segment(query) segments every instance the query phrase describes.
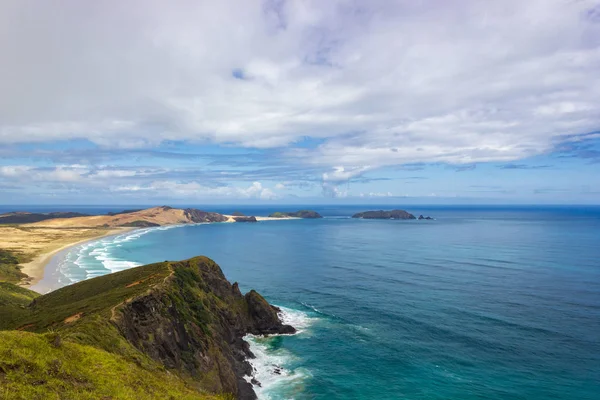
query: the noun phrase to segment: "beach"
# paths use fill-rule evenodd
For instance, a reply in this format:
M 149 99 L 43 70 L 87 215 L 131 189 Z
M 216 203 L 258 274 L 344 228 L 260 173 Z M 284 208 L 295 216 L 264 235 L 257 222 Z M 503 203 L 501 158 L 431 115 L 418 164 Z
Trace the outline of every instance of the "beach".
M 20 263 L 21 271 L 29 277 L 20 284 L 32 286 L 38 283 L 44 276 L 46 266 L 57 253 L 88 241 L 132 230 L 133 228 L 84 228 L 80 227 L 72 228 L 36 227 L 29 225 L 8 225 L 0 227 L 0 247 L 15 252 L 23 262 Z
M 58 263 L 68 252 L 73 247 L 108 236 L 116 235 L 136 229 L 135 227 L 103 227 L 82 225 L 100 217 L 89 217 L 46 221 L 35 224 L 11 225 L 0 226 L 0 248 L 15 251 L 24 262 L 20 262 L 21 272 L 29 276 L 20 283 L 38 292 L 46 292 L 54 286 L 49 283 L 51 279 L 46 279 L 46 283 L 41 282 L 51 269 L 50 273 L 56 272 Z M 293 219 L 298 219 L 293 217 L 274 218 L 257 216 L 256 220 L 260 222 Z M 228 218 L 226 223 L 236 222 L 233 215 L 224 215 Z M 175 224 L 164 225 L 170 226 Z

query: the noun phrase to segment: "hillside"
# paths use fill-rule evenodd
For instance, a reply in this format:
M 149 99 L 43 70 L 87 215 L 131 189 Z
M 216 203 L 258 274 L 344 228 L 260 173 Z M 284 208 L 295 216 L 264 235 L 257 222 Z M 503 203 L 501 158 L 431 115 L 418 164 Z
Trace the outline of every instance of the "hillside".
M 61 218 L 71 218 L 88 216 L 88 214 L 79 213 L 75 212 L 57 212 L 43 213 L 21 212 L 10 212 L 8 213 L 0 214 L 0 224 L 17 224 L 32 223 L 46 220 L 50 219 Z
M 60 227 L 103 227 L 107 228 L 118 227 L 143 227 L 206 222 L 225 222 L 230 219 L 222 214 L 211 212 L 206 212 L 195 209 L 179 209 L 166 206 L 160 206 L 147 209 L 120 213 L 114 213 L 107 215 L 86 216 L 82 217 L 52 219 L 30 224 L 27 226 Z
M 0 330 L 8 330 L 0 333 L 0 383 L 15 399 L 54 398 L 188 398 L 193 399 L 212 398 L 206 394 L 229 394 L 234 398 L 255 399 L 252 387 L 243 377 L 253 371 L 245 359 L 252 355 L 242 337 L 247 334 L 294 333 L 294 328 L 282 324 L 275 309 L 253 290 L 242 296 L 237 285 L 228 282 L 217 264 L 205 257 L 196 257 L 185 261 L 156 263 L 84 281 L 38 297 L 36 293 L 20 288 L 14 294 L 14 285 L 7 283 L 0 286 L 0 299 L 10 299 L 0 304 Z M 115 379 L 119 371 L 133 371 L 125 380 Z

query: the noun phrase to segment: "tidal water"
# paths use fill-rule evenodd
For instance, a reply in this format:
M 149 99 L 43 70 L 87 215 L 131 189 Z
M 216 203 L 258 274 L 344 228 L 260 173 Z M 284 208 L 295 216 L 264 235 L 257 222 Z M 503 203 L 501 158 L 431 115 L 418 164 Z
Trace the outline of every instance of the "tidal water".
M 284 318 L 301 330 L 299 335 L 251 339 L 257 378 L 264 384 L 256 390 L 262 399 L 529 399 L 600 400 L 600 207 L 405 207 L 409 212 L 434 216 L 434 221 L 357 220 L 348 218 L 354 212 L 377 208 L 372 206 L 312 207 L 327 217 L 320 220 L 294 220 L 241 224 L 210 224 L 141 230 L 79 246 L 67 253 L 58 268 L 62 285 L 142 264 L 205 255 L 219 263 L 228 279 L 239 282 L 243 292 L 254 288 L 283 309 Z M 203 207 L 212 211 L 229 212 L 238 210 L 253 215 L 265 215 L 276 209 L 299 209 L 295 207 Z

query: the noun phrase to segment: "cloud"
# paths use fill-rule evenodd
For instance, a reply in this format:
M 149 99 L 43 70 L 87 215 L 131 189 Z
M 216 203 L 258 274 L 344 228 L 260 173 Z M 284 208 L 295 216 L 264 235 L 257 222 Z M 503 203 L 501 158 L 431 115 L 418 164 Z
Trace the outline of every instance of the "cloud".
M 390 192 L 371 192 L 367 193 L 360 193 L 359 197 L 393 197 L 393 194 Z
M 180 198 L 203 199 L 219 198 L 228 199 L 251 199 L 272 200 L 279 197 L 270 189 L 265 187 L 259 182 L 255 182 L 247 188 L 228 186 L 210 187 L 194 181 L 190 182 L 160 181 L 155 181 L 144 185 L 123 185 L 111 187 L 110 191 L 121 193 L 147 193 L 153 196 L 160 196 L 167 192 L 171 196 Z
M 53 182 L 76 182 L 82 180 L 84 175 L 88 173 L 89 169 L 83 165 L 60 166 L 52 168 L 36 168 L 28 166 L 19 165 L 15 166 L 4 166 L 0 167 L 0 177 L 8 179 L 21 181 L 24 179 L 28 182 L 32 181 Z
M 511 163 L 509 164 L 505 164 L 498 167 L 498 168 L 503 169 L 507 169 L 512 170 L 510 169 L 518 170 L 522 170 L 543 169 L 551 167 L 548 165 L 536 165 L 516 164 Z
M 356 3 L 344 0 L 289 2 L 236 1 L 206 2 L 182 0 L 167 4 L 159 1 L 106 1 L 90 3 L 68 0 L 59 5 L 25 0 L 7 0 L 0 5 L 2 68 L 0 79 L 0 144 L 86 138 L 102 146 L 128 148 L 153 147 L 168 139 L 263 148 L 290 146 L 308 136 L 322 140 L 318 148 L 290 148 L 286 155 L 297 162 L 321 166 L 325 170 L 335 166 L 347 168 L 377 167 L 424 162 L 463 164 L 492 161 L 512 161 L 549 151 L 567 135 L 576 135 L 597 129 L 600 119 L 597 112 L 600 90 L 595 78 L 600 65 L 600 25 L 595 1 L 546 0 L 487 2 L 468 0 L 431 4 L 409 1 Z

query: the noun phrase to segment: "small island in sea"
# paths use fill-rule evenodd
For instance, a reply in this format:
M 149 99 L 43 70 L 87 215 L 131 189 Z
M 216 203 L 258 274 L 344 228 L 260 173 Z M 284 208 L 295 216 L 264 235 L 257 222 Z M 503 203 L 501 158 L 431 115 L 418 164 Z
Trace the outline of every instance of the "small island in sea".
M 383 219 L 406 220 L 430 220 L 434 219 L 429 216 L 425 217 L 421 214 L 418 218 L 414 215 L 404 210 L 395 209 L 388 211 L 381 210 L 360 212 L 353 215 L 352 218 L 367 219 Z
M 269 215 L 269 218 L 300 218 L 307 219 L 324 218 L 320 214 L 315 211 L 311 210 L 301 210 L 294 212 L 275 212 Z

